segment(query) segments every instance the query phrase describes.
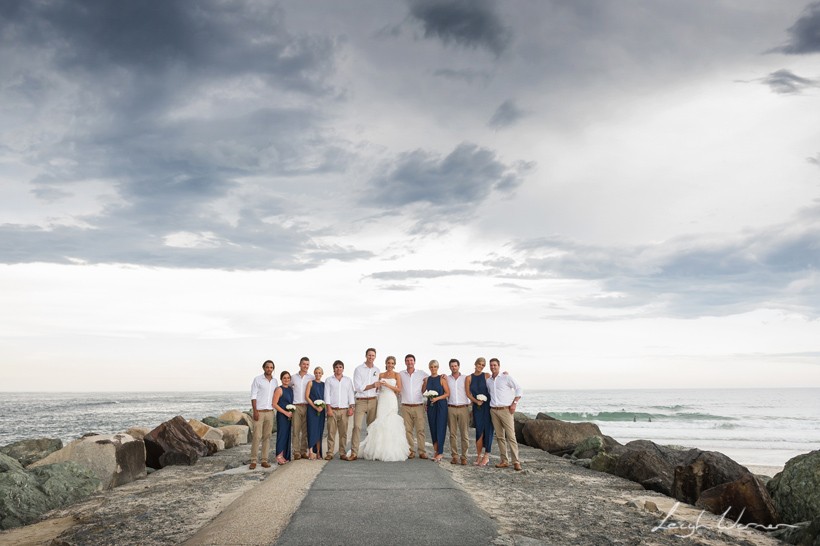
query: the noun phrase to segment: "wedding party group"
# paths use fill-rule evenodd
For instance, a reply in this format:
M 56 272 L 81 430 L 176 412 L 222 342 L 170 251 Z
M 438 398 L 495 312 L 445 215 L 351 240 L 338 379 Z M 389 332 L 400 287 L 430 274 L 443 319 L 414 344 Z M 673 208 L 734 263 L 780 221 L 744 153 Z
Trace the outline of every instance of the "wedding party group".
M 429 373 L 416 368 L 414 354 L 405 355 L 405 370 L 396 372 L 396 357 L 386 357 L 384 372 L 376 364 L 376 349 L 368 348 L 365 353 L 365 361 L 354 370 L 352 379 L 344 374 L 345 364 L 339 359 L 332 364 L 332 374 L 326 380 L 323 368 L 317 367 L 310 373 L 310 359 L 302 356 L 297 374 L 281 371 L 278 382 L 274 375 L 275 363 L 269 359 L 263 363 L 263 374 L 254 378 L 251 389 L 253 420 L 250 469 L 255 469 L 259 460 L 263 468 L 270 468 L 269 455 L 274 418 L 276 422 L 275 461 L 281 465 L 293 460 L 332 460 L 337 449 L 340 460 L 355 461 L 359 458 L 384 461 L 403 461 L 417 457 L 440 463 L 444 456 L 445 441 L 449 427 L 451 464 L 467 465 L 468 433 L 471 412 L 475 429 L 476 467 L 489 465 L 493 440 L 497 440 L 500 458 L 495 467 L 521 469 L 513 415 L 524 391 L 510 374 L 501 372 L 499 358 L 489 359 L 490 373 L 484 372 L 487 362 L 483 357 L 476 359 L 474 372 L 467 375 L 461 373 L 459 359 L 449 360 L 450 375 L 440 375 L 438 361 L 432 360 L 428 364 Z M 433 448 L 432 457 L 428 457 L 425 441 L 427 423 L 429 427 Z M 346 451 L 349 420 L 352 416 L 353 422 L 350 450 Z M 323 453 L 322 441 L 327 424 L 327 453 Z M 363 428 L 367 435 L 362 439 Z

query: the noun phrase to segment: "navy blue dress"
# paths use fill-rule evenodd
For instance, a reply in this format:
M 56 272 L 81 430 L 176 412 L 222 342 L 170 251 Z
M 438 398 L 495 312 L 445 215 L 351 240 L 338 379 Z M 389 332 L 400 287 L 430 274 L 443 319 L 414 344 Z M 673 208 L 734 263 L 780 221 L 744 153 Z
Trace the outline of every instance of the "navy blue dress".
M 446 436 L 446 430 L 448 418 L 448 410 L 447 399 L 445 398 L 433 403 L 428 403 L 427 413 L 432 442 L 437 445 L 436 456 L 443 453 Z M 426 390 L 436 391 L 439 396 L 445 393 L 442 384 L 442 375 L 434 377 L 431 376 L 427 378 Z
M 476 442 L 484 436 L 483 445 L 487 453 L 490 453 L 494 435 L 494 430 L 490 414 L 490 397 L 486 382 L 486 378 L 483 372 L 477 375 L 473 374 L 471 377 L 470 392 L 473 397 L 483 394 L 487 397 L 487 401 L 483 402 L 481 406 L 472 403 L 473 418 L 476 432 Z
M 322 449 L 321 442 L 324 430 L 326 417 L 326 407 L 319 413 L 308 405 L 307 410 L 308 449 L 313 449 L 316 444 L 319 444 L 318 454 L 322 456 Z M 313 380 L 309 395 L 310 401 L 324 400 L 325 383 Z
M 282 454 L 285 460 L 291 460 L 291 421 L 287 416 L 282 413 L 277 411 L 276 420 L 277 427 L 276 448 L 276 455 Z M 293 403 L 293 391 L 292 387 L 282 387 L 282 394 L 279 399 L 278 404 L 282 409 L 286 409 L 286 406 Z

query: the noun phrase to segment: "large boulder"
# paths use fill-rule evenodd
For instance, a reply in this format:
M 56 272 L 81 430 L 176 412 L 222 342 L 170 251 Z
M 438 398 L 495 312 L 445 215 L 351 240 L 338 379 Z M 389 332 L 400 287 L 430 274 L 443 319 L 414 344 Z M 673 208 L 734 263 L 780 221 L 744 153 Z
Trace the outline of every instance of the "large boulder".
M 752 523 L 765 526 L 775 526 L 781 521 L 772 500 L 762 481 L 752 474 L 748 473 L 738 480 L 722 484 L 702 492 L 696 503 L 697 507 L 703 508 L 715 514 L 726 514 L 727 517 L 744 524 Z
M 124 432 L 137 440 L 143 440 L 146 434 L 150 433 L 150 429 L 146 427 L 142 427 L 134 426 L 136 427 L 131 427 Z
M 72 461 L 91 470 L 98 479 L 103 489 L 110 489 L 133 481 L 146 475 L 145 454 L 144 442 L 126 434 L 116 434 L 114 435 L 105 435 L 87 436 L 71 442 L 67 446 L 32 464 L 29 468 L 35 468 L 59 462 Z
M 15 459 L 0 453 L 0 529 L 7 529 L 28 524 L 47 511 L 68 505 L 84 498 L 99 488 L 99 480 L 91 471 L 73 462 L 66 462 L 43 466 L 28 472 Z
M 606 435 L 600 436 L 595 435 L 587 438 L 577 445 L 572 453 L 572 457 L 579 459 L 591 459 L 599 454 L 603 452 L 610 451 L 621 444 L 612 438 Z
M 539 448 L 552 454 L 561 455 L 572 452 L 581 442 L 590 436 L 602 434 L 598 426 L 592 423 L 572 423 L 556 420 L 545 420 L 533 419 L 526 422 L 523 427 L 523 434 L 526 445 Z
M 226 412 L 219 416 L 218 420 L 225 422 L 238 425 L 244 425 L 252 428 L 253 425 L 252 418 L 245 413 L 237 409 L 233 409 Z
M 13 458 L 20 462 L 24 467 L 47 456 L 63 447 L 61 439 L 39 438 L 18 441 L 0 448 L 0 452 Z
M 820 449 L 808 453 L 799 455 L 789 460 L 786 464 L 783 471 L 774 476 L 767 484 L 767 488 L 771 495 L 775 505 L 784 522 L 789 523 L 797 523 L 811 520 L 820 519 Z
M 624 446 L 604 444 L 605 449 L 593 457 L 590 464 L 591 469 L 608 473 L 639 483 L 646 489 L 656 491 L 671 497 L 676 466 L 682 463 L 686 458 L 688 452 L 681 451 L 659 445 L 647 440 L 636 440 L 628 443 Z
M 219 428 L 215 428 L 205 424 L 202 422 L 195 419 L 189 419 L 188 423 L 199 437 L 204 440 L 223 440 L 223 432 Z
M 514 416 L 514 428 L 516 436 L 516 441 L 520 444 L 524 445 L 528 445 L 524 437 L 523 430 L 524 424 L 528 421 L 532 419 L 525 414 L 520 412 L 515 412 L 513 418 Z
M 730 482 L 738 480 L 751 472 L 747 469 L 722 453 L 693 449 L 688 452 L 683 463 L 675 467 L 672 496 L 681 501 L 694 505 L 703 491 Z
M 177 416 L 172 419 L 161 424 L 150 432 L 144 438 L 146 453 L 146 465 L 156 470 L 171 465 L 194 465 L 200 457 L 208 455 L 209 449 L 182 416 Z
M 225 448 L 228 449 L 239 445 L 248 443 L 249 433 L 249 427 L 242 425 L 230 425 L 219 428 L 223 433 L 223 440 L 225 444 Z
M 537 413 L 535 418 L 538 420 L 557 420 L 557 419 L 543 412 L 538 412 L 540 413 Z

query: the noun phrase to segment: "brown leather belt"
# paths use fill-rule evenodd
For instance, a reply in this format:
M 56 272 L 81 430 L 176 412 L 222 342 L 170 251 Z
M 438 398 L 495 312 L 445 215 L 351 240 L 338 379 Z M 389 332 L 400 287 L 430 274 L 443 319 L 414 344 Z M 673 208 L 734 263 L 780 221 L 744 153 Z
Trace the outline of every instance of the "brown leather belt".
M 345 407 L 331 407 L 331 409 L 336 410 L 345 410 L 349 408 Z
M 500 407 L 491 407 L 491 410 L 509 410 L 511 406 L 502 406 Z
M 259 409 L 256 411 L 261 412 L 271 412 L 275 410 L 271 409 Z
M 423 404 L 404 404 L 403 402 L 402 406 L 413 407 L 417 407 L 425 405 Z
M 297 403 L 294 405 L 299 406 L 305 406 L 308 404 L 306 403 Z
M 458 405 L 448 404 L 448 407 L 459 408 L 463 407 L 467 407 L 469 405 L 467 404 Z

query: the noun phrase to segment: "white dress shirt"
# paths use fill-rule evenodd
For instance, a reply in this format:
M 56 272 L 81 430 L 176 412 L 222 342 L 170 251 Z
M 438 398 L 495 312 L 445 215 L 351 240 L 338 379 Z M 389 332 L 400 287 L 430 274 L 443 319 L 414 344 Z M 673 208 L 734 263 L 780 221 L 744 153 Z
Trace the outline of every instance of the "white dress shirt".
M 466 376 L 461 373 L 457 379 L 450 375 L 446 376 L 449 388 L 449 392 L 448 405 L 466 405 L 471 403 L 467 397 L 465 388 Z
M 274 391 L 278 386 L 278 381 L 275 377 L 268 381 L 264 374 L 262 374 L 254 378 L 251 389 L 251 400 L 256 400 L 256 410 L 272 410 L 273 408 L 272 400 Z
M 325 380 L 325 401 L 327 405 L 333 408 L 346 408 L 355 406 L 355 399 L 352 379 L 343 375 L 340 380 L 333 375 Z
M 496 378 L 490 377 L 486 380 L 488 390 L 490 394 L 490 399 L 491 407 L 506 407 L 511 405 L 516 397 L 520 398 L 523 393 L 521 386 L 513 379 L 511 375 L 499 374 Z
M 291 385 L 293 388 L 293 404 L 306 404 L 306 391 L 308 383 L 314 379 L 313 375 L 307 372 L 303 377 L 298 373 L 291 375 Z
M 367 367 L 366 362 L 355 368 L 353 382 L 356 399 L 364 399 L 375 398 L 377 395 L 377 389 L 364 390 L 366 386 L 379 381 L 378 377 L 381 372 L 375 365 L 371 368 Z
M 424 379 L 429 375 L 422 370 L 414 369 L 412 375 L 405 370 L 399 372 L 402 384 L 401 391 L 401 404 L 421 404 L 424 402 L 422 394 L 422 388 Z

